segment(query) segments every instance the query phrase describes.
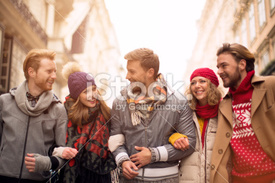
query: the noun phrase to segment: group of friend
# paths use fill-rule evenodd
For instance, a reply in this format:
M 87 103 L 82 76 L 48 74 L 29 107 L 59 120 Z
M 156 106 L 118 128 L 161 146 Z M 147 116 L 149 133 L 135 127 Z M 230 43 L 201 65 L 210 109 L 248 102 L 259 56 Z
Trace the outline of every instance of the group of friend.
M 275 76 L 257 76 L 254 71 L 255 57 L 247 48 L 240 44 L 234 44 L 224 43 L 217 51 L 217 76 L 213 70 L 205 67 L 194 70 L 190 77 L 190 84 L 186 91 L 185 95 L 172 89 L 159 71 L 159 57 L 149 48 L 140 48 L 132 51 L 125 55 L 127 62 L 127 73 L 126 77 L 131 83 L 121 90 L 121 95 L 114 100 L 111 109 L 107 106 L 100 93 L 93 77 L 82 70 L 76 62 L 70 62 L 63 67 L 62 73 L 68 84 L 69 93 L 63 105 L 52 89 L 56 76 L 55 51 L 40 49 L 33 49 L 27 55 L 23 64 L 23 69 L 26 80 L 17 87 L 0 96 L 0 183 L 44 183 L 48 182 L 81 183 L 140 183 L 144 182 L 163 183 L 247 183 L 270 183 L 275 182 L 275 144 L 273 140 L 275 132 Z M 229 88 L 228 93 L 223 96 L 219 86 L 218 74 L 225 88 Z

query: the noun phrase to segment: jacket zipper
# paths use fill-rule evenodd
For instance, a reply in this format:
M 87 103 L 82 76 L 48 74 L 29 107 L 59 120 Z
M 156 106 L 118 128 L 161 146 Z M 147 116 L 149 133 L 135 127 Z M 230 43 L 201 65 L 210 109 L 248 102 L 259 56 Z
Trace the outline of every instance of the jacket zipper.
M 146 118 L 145 121 L 145 125 L 144 123 L 145 131 L 145 147 L 148 147 L 147 140 L 148 137 L 147 136 L 148 120 Z M 142 172 L 142 179 L 144 182 L 144 174 L 145 170 L 143 167 Z
M 28 133 L 30 121 L 30 116 L 28 116 L 28 120 L 26 132 L 24 146 L 23 152 L 21 165 L 19 177 L 18 183 L 22 182 L 21 181 L 22 174 L 24 162 L 26 148 Z

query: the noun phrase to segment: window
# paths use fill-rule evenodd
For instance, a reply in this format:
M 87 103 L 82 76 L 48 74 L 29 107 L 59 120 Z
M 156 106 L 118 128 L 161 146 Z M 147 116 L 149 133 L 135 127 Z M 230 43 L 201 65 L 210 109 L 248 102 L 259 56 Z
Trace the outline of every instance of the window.
M 21 42 L 14 37 L 13 38 L 12 51 L 10 75 L 9 83 L 10 87 L 11 88 L 15 87 L 22 83 L 25 79 L 23 69 L 22 71 L 23 62 L 27 54 L 27 52 L 24 46 L 22 46 Z
M 258 4 L 259 18 L 259 24 L 260 28 L 263 26 L 266 21 L 265 6 L 264 0 L 258 0 Z
M 244 18 L 242 20 L 241 28 L 242 44 L 247 47 L 247 36 L 246 29 L 247 31 L 246 26 L 246 22 Z
M 9 81 L 10 71 L 11 55 L 13 39 L 11 37 L 7 37 L 5 36 L 3 47 L 3 56 L 1 66 L 1 73 L 0 77 L 1 91 L 0 91 L 1 93 L 5 93 L 8 92 L 9 88 Z
M 250 28 L 249 26 L 250 30 L 249 28 L 250 32 L 250 41 L 253 41 L 255 37 L 255 21 L 254 12 L 254 8 L 253 4 L 250 5 L 249 14 L 249 24 Z
M 86 36 L 88 23 L 88 18 L 86 17 L 76 31 L 73 35 L 72 40 L 72 44 L 71 53 L 75 54 L 79 54 L 84 52 Z
M 269 56 L 268 51 L 265 51 L 261 58 L 261 70 L 265 69 L 265 68 L 269 62 Z

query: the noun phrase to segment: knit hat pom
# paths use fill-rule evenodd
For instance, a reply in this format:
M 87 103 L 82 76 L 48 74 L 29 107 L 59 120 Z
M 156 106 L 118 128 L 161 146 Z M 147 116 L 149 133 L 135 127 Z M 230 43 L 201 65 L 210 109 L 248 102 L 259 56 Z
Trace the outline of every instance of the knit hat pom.
M 81 72 L 81 68 L 79 64 L 75 62 L 69 62 L 63 67 L 62 74 L 64 78 L 68 81 L 68 86 L 70 94 L 70 95 L 73 99 L 77 99 L 82 92 L 88 87 L 96 84 L 95 83 L 93 76 L 85 72 Z
M 63 77 L 67 82 L 69 77 L 72 73 L 78 72 L 81 72 L 82 70 L 81 66 L 76 62 L 68 62 L 67 64 L 63 66 L 62 73 Z
M 190 81 L 195 77 L 199 76 L 204 77 L 210 80 L 211 82 L 212 83 L 218 87 L 219 85 L 219 81 L 217 76 L 212 69 L 206 68 L 200 68 L 195 70 L 194 70 L 191 76 L 190 77 Z

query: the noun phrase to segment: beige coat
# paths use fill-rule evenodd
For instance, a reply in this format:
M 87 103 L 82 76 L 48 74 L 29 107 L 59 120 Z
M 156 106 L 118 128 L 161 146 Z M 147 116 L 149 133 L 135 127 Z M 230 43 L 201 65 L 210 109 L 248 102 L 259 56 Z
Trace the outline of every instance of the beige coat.
M 217 128 L 217 117 L 213 118 L 210 119 L 206 130 L 205 144 L 203 149 L 202 150 L 202 145 L 200 129 L 197 117 L 194 111 L 193 114 L 193 119 L 195 123 L 196 127 L 196 143 L 195 152 L 186 158 L 182 159 L 180 164 L 179 181 L 181 183 L 209 183 L 210 179 L 210 163 L 212 151 L 216 134 Z
M 264 150 L 275 162 L 275 145 L 274 141 L 275 135 L 275 77 L 272 76 L 268 77 L 263 77 L 253 76 L 252 81 L 252 85 L 254 89 L 252 95 L 251 118 L 251 124 L 256 136 Z M 233 130 L 233 124 L 232 103 L 230 93 L 228 93 L 224 98 L 219 107 L 218 122 L 218 128 L 211 161 L 211 170 L 210 177 L 211 183 L 219 183 L 230 182 L 231 167 L 231 163 L 230 159 L 231 155 L 230 141 L 232 136 Z

